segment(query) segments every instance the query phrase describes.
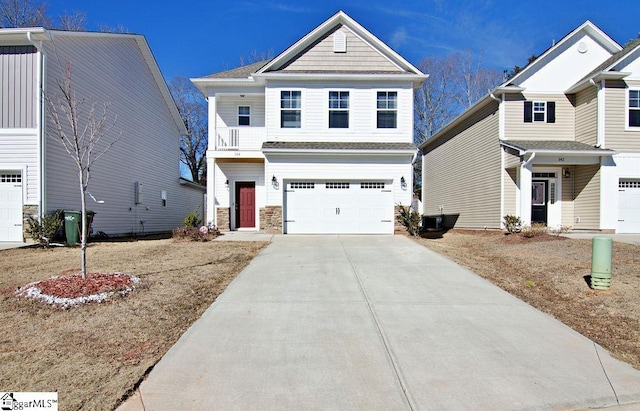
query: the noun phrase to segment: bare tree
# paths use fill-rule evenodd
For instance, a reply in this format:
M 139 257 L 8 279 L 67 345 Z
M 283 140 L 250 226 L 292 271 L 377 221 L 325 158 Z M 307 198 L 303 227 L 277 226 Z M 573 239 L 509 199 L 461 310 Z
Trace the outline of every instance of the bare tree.
M 86 13 L 81 11 L 75 11 L 71 13 L 65 12 L 61 15 L 58 17 L 59 22 L 58 27 L 63 30 L 74 31 L 81 31 L 85 30 L 87 17 Z
M 206 160 L 205 155 L 208 143 L 207 115 L 208 109 L 205 101 L 201 94 L 189 79 L 182 77 L 175 77 L 171 82 L 169 87 L 179 112 L 187 130 L 187 135 L 182 137 L 180 146 L 181 156 L 181 162 L 190 170 L 192 181 L 206 184 Z
M 112 33 L 125 34 L 131 33 L 131 32 L 128 28 L 121 24 L 119 24 L 114 26 L 106 24 L 102 24 L 98 25 L 98 32 Z
M 110 133 L 111 128 L 115 125 L 116 117 L 110 120 L 108 114 L 110 103 L 106 102 L 89 101 L 75 93 L 72 80 L 72 68 L 71 63 L 67 63 L 63 78 L 57 81 L 57 87 L 52 93 L 45 96 L 48 109 L 48 115 L 54 126 L 55 131 L 54 135 L 72 159 L 76 166 L 80 192 L 82 220 L 81 239 L 81 262 L 82 278 L 86 279 L 87 218 L 86 207 L 86 198 L 87 188 L 91 175 L 90 171 L 93 164 L 105 154 L 119 138 L 121 134 Z
M 50 20 L 46 13 L 47 5 L 45 2 L 39 3 L 33 2 L 30 0 L 0 0 L 0 27 L 10 28 L 27 27 L 35 27 L 39 26 L 46 27 L 50 26 Z
M 470 107 L 503 81 L 503 73 L 496 70 L 488 69 L 481 67 L 481 58 L 477 55 L 473 54 L 469 49 L 468 51 L 456 53 L 452 55 L 457 71 L 458 92 L 456 96 L 459 106 L 463 111 Z

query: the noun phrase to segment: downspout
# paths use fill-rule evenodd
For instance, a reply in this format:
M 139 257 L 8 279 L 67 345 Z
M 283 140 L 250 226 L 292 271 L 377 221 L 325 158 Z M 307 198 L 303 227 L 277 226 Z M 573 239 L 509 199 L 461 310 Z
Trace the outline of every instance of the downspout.
M 521 166 L 522 168 L 526 168 L 535 158 L 536 156 L 536 152 L 533 152 L 531 156 L 531 157 L 522 163 Z
M 45 182 L 45 135 L 45 127 L 44 87 L 45 65 L 46 54 L 43 46 L 42 41 L 35 41 L 32 36 L 32 31 L 27 32 L 27 39 L 38 51 L 40 55 L 38 60 L 37 85 L 38 90 L 37 97 L 37 130 L 39 143 L 38 148 L 39 174 L 39 187 L 38 212 L 40 220 L 46 213 Z
M 500 212 L 499 219 L 501 228 L 504 228 L 503 216 L 505 215 L 505 155 L 504 148 L 500 146 L 500 156 L 501 154 L 500 163 L 501 161 L 500 170 Z M 504 93 L 501 98 L 496 97 L 490 90 L 489 97 L 498 102 L 499 106 L 498 112 L 499 116 L 499 140 L 504 140 L 505 136 L 503 108 Z

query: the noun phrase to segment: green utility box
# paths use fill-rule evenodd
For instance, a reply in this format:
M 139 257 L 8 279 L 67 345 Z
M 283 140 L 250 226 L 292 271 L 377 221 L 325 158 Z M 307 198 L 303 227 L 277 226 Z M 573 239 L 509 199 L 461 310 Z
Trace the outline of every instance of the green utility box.
M 591 284 L 591 288 L 598 290 L 607 290 L 611 287 L 612 267 L 612 238 L 610 237 L 598 236 L 593 238 L 592 247 L 592 261 Z
M 82 219 L 82 215 L 80 211 L 66 210 L 64 212 L 64 225 L 65 231 L 66 241 L 68 245 L 74 245 L 80 242 L 82 229 L 81 228 Z M 91 228 L 92 222 L 95 215 L 95 212 L 87 210 L 87 233 L 89 233 Z

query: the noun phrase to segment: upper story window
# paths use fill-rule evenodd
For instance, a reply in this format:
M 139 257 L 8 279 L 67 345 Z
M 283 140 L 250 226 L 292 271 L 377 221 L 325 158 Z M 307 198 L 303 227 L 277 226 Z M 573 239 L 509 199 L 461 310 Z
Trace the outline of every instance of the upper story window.
M 551 101 L 546 102 L 542 101 L 524 101 L 524 122 L 540 122 L 555 123 L 555 102 Z
M 250 115 L 251 113 L 250 106 L 239 106 L 238 109 L 238 125 L 241 126 L 249 126 L 250 124 Z
M 349 128 L 349 91 L 329 91 L 329 128 Z
M 377 92 L 377 128 L 397 128 L 397 92 Z
M 629 90 L 628 106 L 629 108 L 628 119 L 628 123 L 629 127 L 640 127 L 640 90 Z
M 281 128 L 301 128 L 301 91 L 281 91 Z

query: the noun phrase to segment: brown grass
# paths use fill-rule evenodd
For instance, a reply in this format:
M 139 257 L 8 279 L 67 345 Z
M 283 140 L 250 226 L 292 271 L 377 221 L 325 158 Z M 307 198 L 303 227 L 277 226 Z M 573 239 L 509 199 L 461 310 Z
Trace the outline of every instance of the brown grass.
M 591 240 L 568 239 L 545 234 L 531 238 L 491 231 L 471 231 L 453 230 L 438 238 L 420 238 L 416 241 L 464 266 L 533 306 L 553 316 L 580 333 L 606 348 L 616 357 L 640 370 L 640 246 L 613 242 L 612 281 L 611 290 L 597 291 L 590 288 L 588 278 L 591 272 Z
M 161 240 L 115 243 L 92 243 L 87 251 L 90 271 L 110 272 L 121 271 L 138 276 L 142 281 L 137 289 L 125 297 L 116 297 L 103 304 L 86 304 L 66 310 L 54 308 L 37 301 L 14 297 L 13 290 L 17 287 L 71 270 L 78 270 L 80 259 L 79 250 L 74 248 L 36 249 L 14 249 L 0 252 L 0 377 L 0 388 L 11 391 L 58 391 L 61 410 L 109 410 L 114 409 L 177 340 L 267 243 L 191 242 L 177 242 L 167 239 Z

